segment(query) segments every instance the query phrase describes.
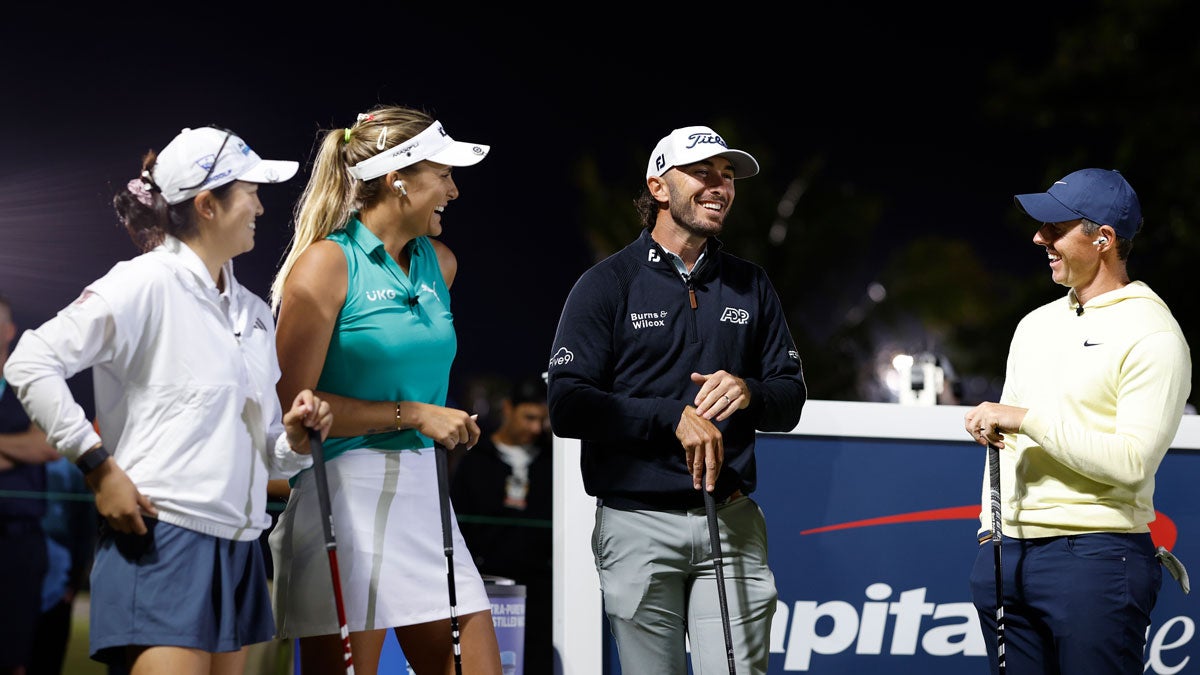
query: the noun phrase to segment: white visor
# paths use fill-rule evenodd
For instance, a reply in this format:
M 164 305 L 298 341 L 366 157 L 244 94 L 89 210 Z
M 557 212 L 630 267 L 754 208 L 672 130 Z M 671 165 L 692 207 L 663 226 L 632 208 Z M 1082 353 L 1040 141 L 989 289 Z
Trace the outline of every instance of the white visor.
M 454 141 L 444 130 L 440 122 L 434 121 L 430 126 L 412 138 L 348 168 L 349 173 L 358 180 L 366 181 L 426 160 L 457 167 L 474 165 L 483 159 L 491 147 L 486 145 Z

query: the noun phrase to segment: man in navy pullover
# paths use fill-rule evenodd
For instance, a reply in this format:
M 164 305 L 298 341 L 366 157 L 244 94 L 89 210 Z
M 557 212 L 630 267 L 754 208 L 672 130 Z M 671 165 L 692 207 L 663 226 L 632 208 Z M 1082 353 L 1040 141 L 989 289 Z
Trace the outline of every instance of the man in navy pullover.
M 625 674 L 684 675 L 687 671 L 685 637 L 690 643 L 695 672 L 724 671 L 728 660 L 701 490 L 709 490 L 717 500 L 725 578 L 739 586 L 726 594 L 738 674 L 766 673 L 777 592 L 768 563 L 765 521 L 751 494 L 756 486 L 755 431 L 789 431 L 796 426 L 807 395 L 800 361 L 776 292 L 762 268 L 723 251 L 718 237 L 735 196 L 735 179 L 754 176 L 760 168 L 751 154 L 732 149 L 708 126 L 678 128 L 659 142 L 651 156 L 638 206 L 646 228 L 637 240 L 584 273 L 572 289 L 561 314 L 549 364 L 549 410 L 555 435 L 582 439 L 582 476 L 586 492 L 598 498 L 593 550 L 605 606 Z

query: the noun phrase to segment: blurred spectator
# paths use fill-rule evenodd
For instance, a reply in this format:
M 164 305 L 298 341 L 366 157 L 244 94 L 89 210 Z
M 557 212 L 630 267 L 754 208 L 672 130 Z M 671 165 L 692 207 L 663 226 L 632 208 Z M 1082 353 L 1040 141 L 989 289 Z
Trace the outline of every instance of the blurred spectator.
M 481 437 L 479 443 L 458 461 L 452 479 L 451 494 L 462 534 L 481 574 L 511 579 L 526 587 L 526 608 L 524 665 L 523 672 L 529 675 L 553 672 L 551 613 L 552 503 L 553 475 L 546 385 L 542 375 L 523 378 L 513 386 L 502 402 L 499 427 L 491 434 Z
M 47 510 L 44 498 L 34 498 L 28 493 L 44 493 L 46 489 L 46 463 L 58 457 L 58 453 L 47 443 L 45 435 L 30 419 L 13 391 L 0 375 L 0 552 L 0 624 L 0 674 L 24 674 L 31 661 L 35 629 L 40 614 L 42 581 L 47 569 L 46 547 L 41 519 Z M 0 374 L 9 356 L 9 348 L 16 334 L 9 301 L 0 295 Z
M 48 568 L 42 586 L 42 613 L 37 622 L 33 658 L 28 671 L 29 675 L 58 675 L 62 673 L 70 636 L 75 596 L 86 588 L 99 522 L 92 495 L 85 482 L 82 472 L 64 456 L 46 464 L 47 486 L 46 513 L 42 520 L 48 557 Z

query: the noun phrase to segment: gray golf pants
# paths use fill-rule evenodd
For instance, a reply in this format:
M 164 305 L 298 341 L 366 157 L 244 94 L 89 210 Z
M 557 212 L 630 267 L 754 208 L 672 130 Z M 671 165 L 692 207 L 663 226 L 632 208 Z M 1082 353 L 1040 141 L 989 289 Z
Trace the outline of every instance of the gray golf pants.
M 722 675 L 730 671 L 705 508 L 683 511 L 623 510 L 602 506 L 597 507 L 592 543 L 606 613 L 617 645 L 623 675 L 687 675 L 686 651 L 690 643 L 692 667 L 695 675 Z M 761 675 L 767 673 L 771 622 L 776 608 L 777 590 L 768 562 L 765 520 L 760 507 L 751 499 L 741 495 L 717 506 L 725 583 L 736 671 L 740 675 Z

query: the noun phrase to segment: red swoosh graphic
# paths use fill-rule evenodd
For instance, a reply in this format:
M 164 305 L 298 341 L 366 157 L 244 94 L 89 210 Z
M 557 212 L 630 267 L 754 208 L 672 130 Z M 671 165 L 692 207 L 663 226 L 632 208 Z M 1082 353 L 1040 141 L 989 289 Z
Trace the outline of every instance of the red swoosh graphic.
M 982 508 L 978 505 L 971 505 L 919 511 L 847 522 L 804 530 L 800 532 L 801 536 L 832 531 L 891 524 L 945 520 L 978 520 Z M 1154 544 L 1164 546 L 1169 550 L 1173 548 L 1177 539 L 1177 528 L 1173 520 L 1160 511 L 1156 511 L 1156 518 L 1149 526 Z

